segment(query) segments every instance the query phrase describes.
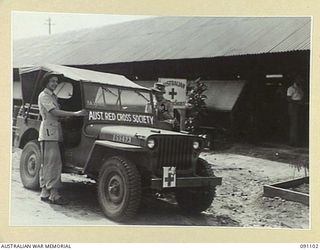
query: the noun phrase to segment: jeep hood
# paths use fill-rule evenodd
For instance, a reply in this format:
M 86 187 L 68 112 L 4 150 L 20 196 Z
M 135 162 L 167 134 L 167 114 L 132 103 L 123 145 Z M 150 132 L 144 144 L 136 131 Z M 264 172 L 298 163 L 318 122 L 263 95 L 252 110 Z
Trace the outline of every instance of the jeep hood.
M 105 139 L 109 140 L 110 139 L 108 135 L 119 135 L 123 136 L 134 137 L 142 139 L 142 138 L 146 138 L 152 135 L 173 135 L 190 136 L 187 134 L 183 134 L 183 133 L 166 130 L 148 127 L 125 126 L 121 126 L 117 125 L 117 126 L 98 124 L 91 124 L 86 127 L 86 132 L 91 136 L 96 136 L 98 140 L 99 139 Z

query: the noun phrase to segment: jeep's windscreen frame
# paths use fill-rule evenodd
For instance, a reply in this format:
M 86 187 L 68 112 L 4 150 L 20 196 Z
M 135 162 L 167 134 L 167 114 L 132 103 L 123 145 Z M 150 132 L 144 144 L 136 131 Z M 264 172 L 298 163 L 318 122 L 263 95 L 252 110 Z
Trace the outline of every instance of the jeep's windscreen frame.
M 110 85 L 98 83 L 86 82 L 82 82 L 82 91 L 83 107 L 87 109 L 105 111 L 119 111 L 131 113 L 143 113 L 151 115 L 154 113 L 153 97 L 151 92 L 147 90 L 138 89 L 122 87 L 116 87 L 110 84 Z

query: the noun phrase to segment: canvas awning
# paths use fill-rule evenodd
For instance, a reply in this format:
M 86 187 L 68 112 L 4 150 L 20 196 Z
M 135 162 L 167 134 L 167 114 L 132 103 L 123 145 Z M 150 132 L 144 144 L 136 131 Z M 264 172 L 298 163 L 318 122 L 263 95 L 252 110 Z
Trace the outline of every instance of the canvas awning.
M 239 81 L 235 80 L 231 81 L 221 81 L 215 80 L 217 81 L 204 81 L 208 88 L 209 89 L 204 92 L 204 94 L 211 97 L 206 99 L 207 108 L 211 110 L 222 111 L 232 111 L 244 87 L 246 82 L 244 81 Z

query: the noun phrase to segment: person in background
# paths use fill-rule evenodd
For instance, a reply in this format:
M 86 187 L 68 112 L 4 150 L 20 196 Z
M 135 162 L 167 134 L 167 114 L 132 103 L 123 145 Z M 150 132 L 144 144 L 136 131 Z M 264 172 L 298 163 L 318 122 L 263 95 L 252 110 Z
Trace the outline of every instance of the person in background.
M 162 82 L 157 82 L 152 89 L 152 91 L 155 97 L 156 101 L 155 107 L 157 122 L 158 120 L 158 125 L 157 127 L 164 129 L 173 130 L 176 126 L 177 128 L 177 122 L 174 116 L 174 112 L 173 105 L 171 101 L 164 98 L 165 90 L 165 86 Z
M 42 201 L 49 202 L 53 204 L 64 205 L 69 202 L 59 194 L 58 189 L 61 184 L 61 177 L 62 163 L 59 143 L 62 143 L 62 132 L 61 125 L 58 118 L 65 117 L 73 117 L 84 116 L 88 113 L 84 110 L 73 112 L 60 110 L 57 98 L 54 91 L 58 85 L 61 75 L 56 74 L 53 72 L 47 72 L 41 81 L 45 88 L 38 96 L 38 104 L 40 113 L 42 120 L 40 125 L 39 136 L 41 155 L 41 166 L 39 175 L 40 179 L 40 185 L 41 191 L 40 198 Z
M 289 127 L 290 125 L 289 134 L 289 142 L 291 146 L 299 146 L 300 142 L 300 133 L 301 125 L 300 127 L 301 119 L 301 106 L 304 95 L 304 93 L 301 87 L 302 80 L 301 77 L 297 76 L 294 80 L 292 84 L 287 90 L 288 111 L 289 119 Z

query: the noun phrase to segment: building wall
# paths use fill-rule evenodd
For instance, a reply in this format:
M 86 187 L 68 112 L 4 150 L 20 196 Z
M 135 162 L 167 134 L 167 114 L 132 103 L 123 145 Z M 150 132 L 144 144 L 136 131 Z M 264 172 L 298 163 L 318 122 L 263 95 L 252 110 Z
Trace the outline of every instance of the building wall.
M 303 78 L 305 83 L 303 87 L 306 97 L 303 115 L 303 140 L 306 144 L 308 140 L 309 114 L 309 81 L 310 59 L 310 51 L 295 51 L 297 52 L 274 53 L 255 55 L 238 56 L 214 58 L 188 59 L 136 62 L 121 63 L 104 65 L 72 65 L 77 67 L 82 68 L 105 72 L 121 74 L 134 81 L 140 83 L 144 86 L 151 87 L 158 78 L 184 78 L 191 82 L 199 77 L 203 80 L 243 80 L 247 82 L 246 87 L 235 109 L 230 112 L 211 112 L 209 119 L 205 119 L 207 125 L 213 126 L 219 123 L 219 127 L 224 127 L 232 131 L 233 135 L 250 140 L 257 141 L 263 141 L 274 136 L 286 142 L 288 123 L 286 116 L 287 107 L 283 96 L 277 97 L 277 89 L 286 95 L 286 89 L 292 82 L 292 75 L 298 74 Z M 266 76 L 271 74 L 280 74 L 284 76 L 280 79 L 276 79 L 274 84 L 269 85 Z M 17 73 L 16 70 L 14 73 L 16 78 Z

